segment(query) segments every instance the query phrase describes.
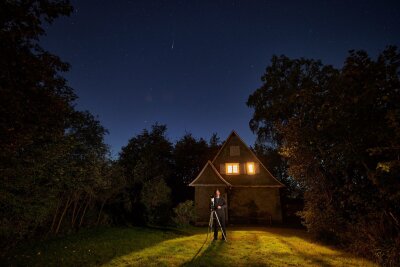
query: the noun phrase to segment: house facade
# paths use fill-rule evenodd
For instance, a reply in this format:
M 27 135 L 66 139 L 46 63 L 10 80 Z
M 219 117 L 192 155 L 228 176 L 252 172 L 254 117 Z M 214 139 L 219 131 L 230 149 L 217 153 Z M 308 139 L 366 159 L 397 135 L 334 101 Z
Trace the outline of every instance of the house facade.
M 259 224 L 264 225 L 282 222 L 282 217 L 279 188 L 285 186 L 272 176 L 272 175 L 234 130 L 233 130 L 217 154 L 212 161 L 208 161 L 199 174 L 189 185 L 195 187 L 195 206 L 198 225 L 208 224 L 210 215 L 210 197 L 216 189 L 220 190 L 221 194 L 227 202 L 226 215 L 228 224 Z

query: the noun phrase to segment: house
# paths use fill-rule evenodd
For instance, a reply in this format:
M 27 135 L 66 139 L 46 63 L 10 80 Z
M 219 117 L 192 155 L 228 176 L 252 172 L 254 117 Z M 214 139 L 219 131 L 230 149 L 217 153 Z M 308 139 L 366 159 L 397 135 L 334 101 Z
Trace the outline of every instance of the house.
M 285 186 L 275 178 L 260 161 L 253 152 L 238 135 L 235 131 L 232 131 L 213 160 L 207 162 L 199 174 L 189 185 L 195 187 L 195 206 L 197 217 L 196 225 L 208 224 L 210 216 L 210 196 L 218 188 L 227 202 L 226 216 L 228 224 L 271 224 L 271 222 L 282 222 L 282 215 L 279 189 Z

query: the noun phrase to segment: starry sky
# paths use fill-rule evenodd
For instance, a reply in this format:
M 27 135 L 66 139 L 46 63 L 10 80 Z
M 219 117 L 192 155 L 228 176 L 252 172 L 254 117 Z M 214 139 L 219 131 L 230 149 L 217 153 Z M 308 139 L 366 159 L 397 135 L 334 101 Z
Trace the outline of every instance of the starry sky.
M 92 111 L 109 131 L 106 139 L 114 157 L 131 137 L 157 122 L 168 125 L 168 138 L 174 142 L 188 132 L 208 140 L 214 131 L 224 140 L 233 128 L 251 146 L 257 137 L 250 131 L 248 124 L 253 112 L 245 104 L 249 95 L 261 86 L 261 77 L 274 54 L 284 54 L 292 58 L 301 57 L 321 59 L 323 63 L 341 67 L 349 49 L 363 49 L 374 57 L 389 44 L 400 46 L 400 1 L 336 1 L 263 1 L 259 0 L 227 1 L 171 1 L 135 1 L 119 0 L 113 1 L 95 0 L 73 1 L 74 13 L 69 17 L 59 19 L 47 29 L 47 36 L 41 39 L 42 46 L 71 64 L 71 69 L 65 76 L 79 97 L 77 104 L 78 109 Z

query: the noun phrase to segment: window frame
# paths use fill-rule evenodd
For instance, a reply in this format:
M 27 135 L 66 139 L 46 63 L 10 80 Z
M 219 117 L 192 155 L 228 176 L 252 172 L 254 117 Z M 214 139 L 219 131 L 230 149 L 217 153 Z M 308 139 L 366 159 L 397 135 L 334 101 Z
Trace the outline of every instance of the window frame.
M 234 163 L 225 163 L 225 173 L 228 175 L 239 175 L 240 173 L 240 163 L 232 162 Z M 229 172 L 229 166 L 232 166 L 232 172 Z M 237 166 L 237 172 L 234 172 L 234 166 Z

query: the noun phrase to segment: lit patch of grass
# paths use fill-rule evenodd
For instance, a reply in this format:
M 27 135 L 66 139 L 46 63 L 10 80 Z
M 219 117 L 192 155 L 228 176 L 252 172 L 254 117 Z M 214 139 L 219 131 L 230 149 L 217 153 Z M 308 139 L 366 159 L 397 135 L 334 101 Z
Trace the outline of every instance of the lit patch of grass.
M 282 266 L 375 266 L 374 264 L 341 251 L 318 243 L 309 238 L 306 232 L 301 230 L 277 228 L 228 228 L 228 242 L 219 241 L 211 242 L 212 234 L 205 243 L 207 228 L 190 228 L 184 231 L 176 231 L 165 229 L 135 228 L 111 228 L 86 231 L 64 238 L 58 238 L 34 244 L 28 244 L 14 251 L 6 260 L 7 265 L 38 266 L 56 265 L 61 266 L 189 266 Z

